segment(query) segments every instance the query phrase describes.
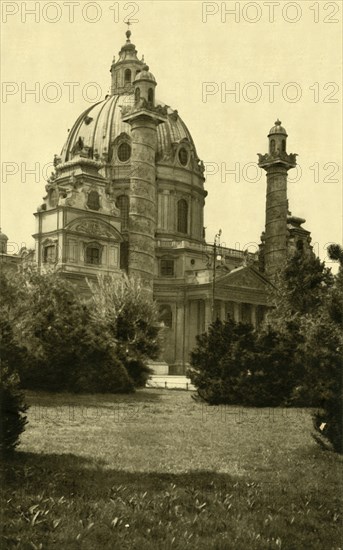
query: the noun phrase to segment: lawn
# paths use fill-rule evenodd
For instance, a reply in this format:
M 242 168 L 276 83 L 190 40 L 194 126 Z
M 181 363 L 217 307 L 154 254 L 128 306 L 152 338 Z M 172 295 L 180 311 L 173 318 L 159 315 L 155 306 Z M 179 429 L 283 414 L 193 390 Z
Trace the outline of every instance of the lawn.
M 27 393 L 27 401 L 31 406 L 28 413 L 29 423 L 14 459 L 5 465 L 2 482 L 4 504 L 2 508 L 3 530 L 0 548 L 113 550 L 178 549 L 192 548 L 202 550 L 337 550 L 342 549 L 341 457 L 318 447 L 311 436 L 311 420 L 309 411 L 304 409 L 259 409 L 236 407 L 210 407 L 192 400 L 191 392 L 145 389 L 128 396 L 108 395 L 79 396 L 64 394 Z

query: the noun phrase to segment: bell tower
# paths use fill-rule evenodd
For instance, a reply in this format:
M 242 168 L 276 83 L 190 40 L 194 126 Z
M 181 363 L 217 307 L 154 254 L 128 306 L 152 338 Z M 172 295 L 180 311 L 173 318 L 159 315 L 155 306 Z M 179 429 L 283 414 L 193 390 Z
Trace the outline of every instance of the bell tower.
M 287 132 L 281 125 L 281 121 L 277 120 L 268 135 L 269 143 L 269 151 L 264 155 L 259 154 L 259 166 L 265 170 L 267 175 L 266 212 L 265 218 L 264 251 L 264 267 L 266 275 L 272 279 L 285 262 L 287 255 L 287 237 L 288 233 L 287 222 L 288 209 L 287 190 L 287 180 L 288 170 L 296 166 L 296 154 L 288 154 L 286 145 L 287 141 Z

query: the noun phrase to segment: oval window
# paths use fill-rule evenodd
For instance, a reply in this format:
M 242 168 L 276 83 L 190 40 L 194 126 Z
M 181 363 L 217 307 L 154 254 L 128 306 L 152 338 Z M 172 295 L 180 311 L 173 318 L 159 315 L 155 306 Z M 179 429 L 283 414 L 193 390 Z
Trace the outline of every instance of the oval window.
M 131 155 L 131 148 L 129 144 L 125 142 L 124 142 L 120 144 L 118 148 L 118 157 L 121 162 L 125 162 L 128 161 Z
M 188 153 L 186 149 L 182 148 L 179 151 L 179 155 L 178 153 L 180 163 L 184 166 L 186 166 L 188 162 Z

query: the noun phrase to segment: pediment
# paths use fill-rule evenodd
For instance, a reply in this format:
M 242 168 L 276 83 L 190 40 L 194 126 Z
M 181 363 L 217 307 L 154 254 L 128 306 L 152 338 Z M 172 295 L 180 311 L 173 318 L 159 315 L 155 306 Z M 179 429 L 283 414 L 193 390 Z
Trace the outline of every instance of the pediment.
M 79 218 L 72 221 L 67 225 L 65 229 L 74 233 L 78 233 L 80 234 L 87 235 L 87 237 L 113 239 L 117 241 L 122 241 L 122 237 L 118 230 L 108 223 L 97 219 Z
M 220 278 L 217 278 L 217 287 L 224 288 L 226 287 L 243 289 L 244 288 L 252 290 L 265 290 L 269 287 L 271 283 L 266 279 L 267 278 L 252 267 L 240 267 L 227 274 Z

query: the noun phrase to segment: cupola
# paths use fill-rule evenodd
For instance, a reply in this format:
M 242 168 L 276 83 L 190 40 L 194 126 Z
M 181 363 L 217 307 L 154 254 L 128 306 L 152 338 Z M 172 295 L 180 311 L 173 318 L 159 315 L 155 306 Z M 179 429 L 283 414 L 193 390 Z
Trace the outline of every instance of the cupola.
M 143 65 L 141 71 L 137 74 L 135 79 L 133 83 L 134 87 L 135 99 L 135 106 L 142 102 L 144 103 L 146 102 L 148 106 L 153 107 L 155 103 L 155 88 L 157 84 L 154 76 L 149 70 L 148 65 Z
M 141 69 L 144 64 L 143 60 L 139 60 L 137 56 L 137 51 L 134 44 L 130 41 L 131 31 L 127 29 L 126 34 L 126 42 L 122 47 L 119 53 L 119 58 L 116 62 L 114 57 L 110 71 L 112 76 L 111 91 L 111 95 L 113 95 L 127 91 L 131 92 L 133 88 L 133 82 L 137 74 Z
M 278 118 L 274 125 L 271 129 L 268 135 L 269 141 L 269 153 L 271 154 L 286 153 L 286 141 L 288 136 L 285 128 L 281 126 L 281 122 Z

